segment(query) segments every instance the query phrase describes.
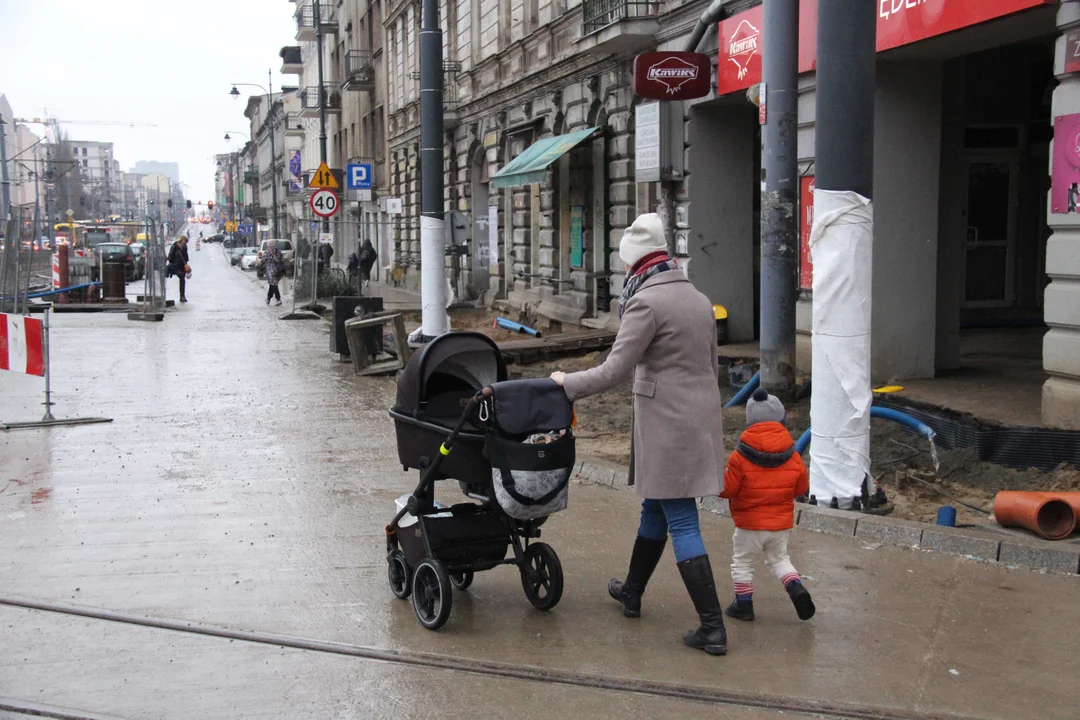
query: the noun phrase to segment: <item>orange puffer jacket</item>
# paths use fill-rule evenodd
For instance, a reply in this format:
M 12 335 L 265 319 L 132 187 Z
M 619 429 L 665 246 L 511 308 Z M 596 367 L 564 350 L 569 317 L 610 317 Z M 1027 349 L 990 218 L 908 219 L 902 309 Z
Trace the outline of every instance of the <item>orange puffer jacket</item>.
M 730 455 L 725 471 L 725 483 L 721 497 L 729 499 L 732 518 L 739 529 L 760 531 L 782 531 L 793 527 L 794 499 L 809 492 L 808 472 L 800 455 L 795 452 L 793 441 L 787 429 L 778 422 L 763 422 L 752 425 L 742 433 L 737 449 Z

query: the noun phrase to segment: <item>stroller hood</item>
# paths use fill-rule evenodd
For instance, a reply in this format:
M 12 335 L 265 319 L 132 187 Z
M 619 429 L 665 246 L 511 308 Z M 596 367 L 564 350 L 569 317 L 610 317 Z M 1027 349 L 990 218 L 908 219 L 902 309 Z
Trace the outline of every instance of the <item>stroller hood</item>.
M 452 332 L 440 336 L 431 341 L 418 353 L 414 353 L 399 377 L 394 411 L 417 418 L 421 417 L 426 403 L 434 397 L 451 393 L 465 398 L 485 387 L 506 380 L 507 372 L 499 347 L 487 336 L 471 332 Z

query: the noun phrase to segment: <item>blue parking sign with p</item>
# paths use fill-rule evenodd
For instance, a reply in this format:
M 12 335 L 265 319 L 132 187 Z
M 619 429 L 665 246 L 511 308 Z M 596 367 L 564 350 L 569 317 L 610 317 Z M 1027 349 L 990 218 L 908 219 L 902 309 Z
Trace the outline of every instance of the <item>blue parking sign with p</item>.
M 346 177 L 348 189 L 368 190 L 372 188 L 372 173 L 370 164 L 348 164 Z

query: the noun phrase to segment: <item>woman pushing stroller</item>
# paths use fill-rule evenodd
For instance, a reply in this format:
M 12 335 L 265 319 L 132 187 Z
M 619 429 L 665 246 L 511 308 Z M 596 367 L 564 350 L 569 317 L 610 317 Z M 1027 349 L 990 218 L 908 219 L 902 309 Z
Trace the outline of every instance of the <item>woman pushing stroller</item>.
M 671 535 L 678 569 L 700 619 L 700 628 L 684 633 L 684 644 L 716 656 L 727 653 L 726 631 L 710 562 L 699 529 L 696 497 L 716 496 L 722 491 L 725 461 L 714 314 L 710 301 L 693 287 L 668 253 L 662 220 L 655 214 L 641 215 L 625 232 L 619 246 L 620 258 L 628 269 L 627 281 L 618 303 L 621 325 L 609 356 L 601 366 L 569 375 L 558 371 L 551 376 L 572 400 L 610 390 L 633 372 L 633 432 L 630 479 L 642 501 L 641 518 L 625 581 L 612 580 L 607 590 L 620 603 L 627 618 L 640 616 L 642 595 Z

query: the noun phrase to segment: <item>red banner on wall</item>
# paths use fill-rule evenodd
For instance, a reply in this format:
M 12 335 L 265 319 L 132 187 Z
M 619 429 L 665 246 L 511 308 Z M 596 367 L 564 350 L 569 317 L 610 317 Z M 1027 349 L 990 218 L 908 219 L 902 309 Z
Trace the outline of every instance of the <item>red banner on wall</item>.
M 799 289 L 812 290 L 813 266 L 810 257 L 809 241 L 814 218 L 814 175 L 800 177 L 800 224 L 799 228 L 800 238 Z
M 867 0 L 876 4 L 878 11 L 876 45 L 878 53 L 1040 6 L 1054 4 L 1057 0 L 982 0 L 958 3 L 953 0 Z M 762 23 L 762 7 L 758 6 L 723 21 L 719 25 L 718 94 L 723 95 L 747 88 L 761 81 Z M 818 0 L 800 0 L 799 57 L 799 73 L 813 71 L 816 67 L 816 35 L 818 12 Z

